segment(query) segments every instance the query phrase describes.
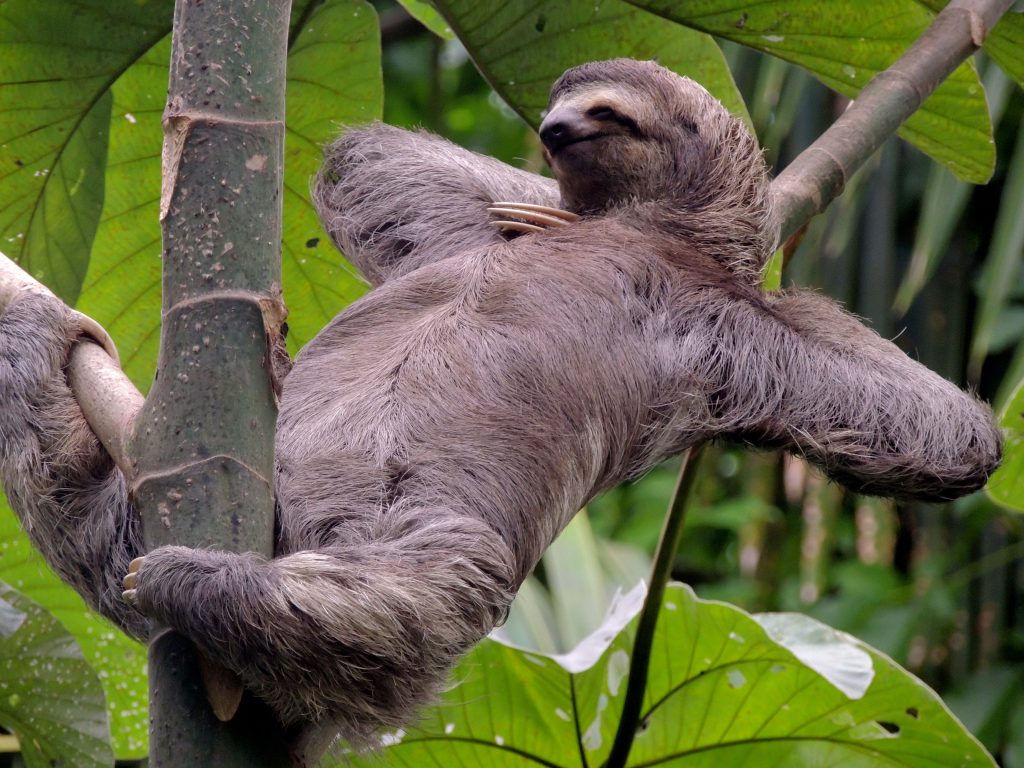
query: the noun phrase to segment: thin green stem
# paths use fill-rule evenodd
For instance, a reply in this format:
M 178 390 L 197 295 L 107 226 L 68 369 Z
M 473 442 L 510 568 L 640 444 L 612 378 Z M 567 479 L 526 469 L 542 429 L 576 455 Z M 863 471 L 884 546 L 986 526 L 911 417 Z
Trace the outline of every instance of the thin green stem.
M 666 586 L 681 541 L 688 499 L 696 477 L 703 444 L 698 444 L 684 454 L 678 480 L 666 516 L 655 555 L 648 593 L 641 610 L 637 632 L 634 642 L 622 712 L 614 741 L 608 758 L 602 768 L 621 768 L 625 765 L 638 728 L 648 676 L 648 669 L 657 622 Z

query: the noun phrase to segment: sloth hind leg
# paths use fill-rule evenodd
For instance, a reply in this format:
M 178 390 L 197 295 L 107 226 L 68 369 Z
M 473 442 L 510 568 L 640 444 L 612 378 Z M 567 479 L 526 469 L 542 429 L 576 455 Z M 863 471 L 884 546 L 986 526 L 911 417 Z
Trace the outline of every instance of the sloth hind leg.
M 403 725 L 444 686 L 451 664 L 504 618 L 514 589 L 513 553 L 484 522 L 439 507 L 405 511 L 379 539 L 293 553 L 270 561 L 254 555 L 164 547 L 144 557 L 134 595 L 140 610 L 191 637 L 207 655 L 237 673 L 257 695 L 267 700 L 286 724 L 307 721 L 329 725 L 355 744 L 365 743 L 380 727 Z

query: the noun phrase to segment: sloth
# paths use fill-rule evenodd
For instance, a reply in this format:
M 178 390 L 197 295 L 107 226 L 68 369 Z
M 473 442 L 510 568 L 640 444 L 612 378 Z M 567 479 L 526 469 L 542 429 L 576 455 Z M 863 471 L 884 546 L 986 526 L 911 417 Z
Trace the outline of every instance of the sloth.
M 325 230 L 375 288 L 336 317 L 300 354 L 284 384 L 276 435 L 276 557 L 166 546 L 144 554 L 140 526 L 122 478 L 87 427 L 61 372 L 79 328 L 65 306 L 25 295 L 0 318 L 0 470 L 10 501 L 47 560 L 98 609 L 132 635 L 143 638 L 152 619 L 182 632 L 271 705 L 284 724 L 311 724 L 360 745 L 384 728 L 405 725 L 443 686 L 456 659 L 503 620 L 516 591 L 556 535 L 589 498 L 698 443 L 715 439 L 794 451 L 857 493 L 946 501 L 981 487 L 1000 459 L 1000 437 L 988 407 L 910 359 L 831 301 L 807 291 L 761 292 L 758 282 L 777 239 L 765 164 L 754 136 L 698 84 L 652 63 L 619 59 L 571 68 L 554 84 L 540 136 L 556 182 L 471 153 L 433 135 L 375 124 L 349 131 L 329 147 L 313 190 Z

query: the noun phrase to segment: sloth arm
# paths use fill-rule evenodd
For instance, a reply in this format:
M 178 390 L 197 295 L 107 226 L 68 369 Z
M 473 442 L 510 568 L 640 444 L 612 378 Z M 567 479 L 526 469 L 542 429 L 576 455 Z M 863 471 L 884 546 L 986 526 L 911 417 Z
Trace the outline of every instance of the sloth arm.
M 30 538 L 53 569 L 91 605 L 138 639 L 146 635 L 149 622 L 121 600 L 121 581 L 130 561 L 142 552 L 141 527 L 128 499 L 124 479 L 89 427 L 66 382 L 62 368 L 80 328 L 69 310 L 60 300 L 28 293 L 15 300 L 0 317 L 0 482 Z
M 313 200 L 320 218 L 335 244 L 374 286 L 436 260 L 504 240 L 487 209 L 493 202 L 513 200 L 522 203 L 558 206 L 559 194 L 556 182 L 467 150 L 430 133 L 409 131 L 378 122 L 348 131 L 326 149 L 325 164 L 313 183 Z
M 830 300 L 808 291 L 771 293 L 762 299 L 734 301 L 719 317 L 715 335 L 719 344 L 717 387 L 708 399 L 712 412 L 720 422 L 719 435 L 765 447 L 783 447 L 804 456 L 833 479 L 860 493 L 934 501 L 949 500 L 980 488 L 999 463 L 1002 441 L 989 407 L 904 354 L 898 347 L 878 336 Z

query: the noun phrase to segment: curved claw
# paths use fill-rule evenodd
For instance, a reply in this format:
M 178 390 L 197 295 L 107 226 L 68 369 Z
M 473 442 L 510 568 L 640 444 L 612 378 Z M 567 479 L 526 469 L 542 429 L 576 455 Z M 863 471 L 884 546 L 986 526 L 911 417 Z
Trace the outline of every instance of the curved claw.
M 523 222 L 504 220 L 497 220 L 490 223 L 497 226 L 504 231 L 511 231 L 525 233 L 541 232 L 546 231 L 544 227 L 534 225 Z
M 107 331 L 94 319 L 76 310 L 72 311 L 79 324 L 81 332 L 99 344 L 118 365 L 120 365 L 119 355 L 115 343 Z
M 139 557 L 132 560 L 128 567 L 128 571 L 122 582 L 124 589 L 122 593 L 122 599 L 134 608 L 138 609 L 137 587 L 138 583 L 138 573 L 144 561 L 144 557 Z
M 145 558 L 140 557 L 132 560 L 128 567 L 128 571 L 123 580 L 123 585 L 126 591 L 134 592 L 138 582 L 138 574 Z
M 495 201 L 492 206 L 500 208 L 513 208 L 525 212 L 533 212 L 545 214 L 568 222 L 572 222 L 580 219 L 579 215 L 569 211 L 555 207 L 529 203 L 509 202 Z
M 505 202 L 495 202 L 487 210 L 493 214 L 514 217 L 543 228 L 558 227 L 565 226 L 580 219 L 578 215 L 561 209 L 536 204 Z

